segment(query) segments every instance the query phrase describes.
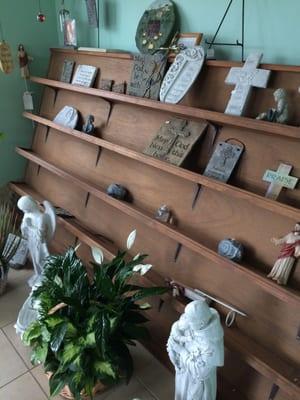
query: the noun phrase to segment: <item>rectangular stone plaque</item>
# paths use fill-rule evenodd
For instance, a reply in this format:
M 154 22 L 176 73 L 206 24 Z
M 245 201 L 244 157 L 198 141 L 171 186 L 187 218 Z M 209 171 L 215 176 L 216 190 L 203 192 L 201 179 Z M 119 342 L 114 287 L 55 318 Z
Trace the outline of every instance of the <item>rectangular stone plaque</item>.
M 214 152 L 205 170 L 203 175 L 226 183 L 229 179 L 243 152 L 244 148 L 240 146 L 225 142 L 218 143 Z
M 112 91 L 116 93 L 125 94 L 126 90 L 126 82 L 121 82 L 123 83 L 116 83 L 112 85 Z
M 173 119 L 167 122 L 163 125 L 155 136 L 150 144 L 143 153 L 178 166 L 182 165 L 188 155 L 194 146 L 204 133 L 207 127 L 207 123 L 203 123 L 178 119 Z
M 100 82 L 100 89 L 110 91 L 112 90 L 113 82 L 113 80 L 103 79 L 101 79 Z
M 167 56 L 163 53 L 159 52 L 153 55 L 147 54 L 138 54 L 134 56 L 134 62 L 132 71 L 131 80 L 128 89 L 128 94 L 133 96 L 142 97 L 150 99 L 158 100 L 161 84 L 164 77 L 167 64 Z
M 77 68 L 72 81 L 72 84 L 77 85 L 88 87 L 92 87 L 94 83 L 97 74 L 98 68 L 94 67 L 95 66 L 83 65 L 79 65 Z
M 64 60 L 61 76 L 61 81 L 66 83 L 70 83 L 71 81 L 74 68 L 75 62 L 71 60 Z

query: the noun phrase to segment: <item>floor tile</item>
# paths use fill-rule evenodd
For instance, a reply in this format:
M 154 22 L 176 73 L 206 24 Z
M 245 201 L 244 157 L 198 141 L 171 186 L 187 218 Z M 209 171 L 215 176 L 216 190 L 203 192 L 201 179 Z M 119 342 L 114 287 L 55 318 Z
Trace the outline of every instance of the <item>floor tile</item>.
M 27 279 L 32 275 L 32 270 L 19 270 L 21 271 L 10 270 L 8 278 L 8 285 L 7 290 L 0 298 L 0 328 L 15 322 L 17 318 L 19 311 L 28 295 L 29 295 L 30 289 L 27 283 Z
M 153 355 L 143 346 L 139 343 L 137 343 L 135 347 L 133 346 L 129 346 L 129 349 L 134 361 L 134 370 L 139 373 L 141 374 L 146 367 L 151 363 L 153 359 Z
M 154 357 L 152 361 L 145 369 L 141 375 L 137 370 L 137 378 L 146 388 L 151 394 L 160 400 L 169 400 L 174 398 L 174 392 L 175 378 L 173 374 L 158 361 Z
M 123 384 L 116 387 L 106 394 L 101 395 L 95 398 L 97 400 L 103 400 L 101 399 L 110 400 L 131 400 L 135 399 L 146 400 L 156 400 L 145 388 L 136 378 L 132 378 L 132 379 L 128 385 Z
M 7 400 L 46 400 L 47 398 L 46 396 L 30 374 L 31 373 L 26 373 L 14 381 L 0 389 L 0 399 Z
M 0 387 L 1 387 L 23 374 L 27 371 L 27 369 L 24 363 L 21 358 L 6 337 L 0 329 Z M 2 399 L 1 395 L 0 399 Z
M 24 345 L 21 340 L 19 335 L 17 335 L 14 327 L 14 323 L 11 324 L 3 328 L 3 330 L 5 334 L 8 339 L 12 344 L 23 360 L 29 369 L 33 368 L 33 366 L 30 360 L 31 355 L 31 351 L 30 347 Z
M 36 367 L 35 367 L 30 371 L 33 376 L 39 384 L 47 396 L 49 396 L 49 385 L 48 380 L 44 372 L 43 366 L 38 366 Z M 53 400 L 61 400 L 61 397 L 57 396 L 58 397 L 53 398 Z

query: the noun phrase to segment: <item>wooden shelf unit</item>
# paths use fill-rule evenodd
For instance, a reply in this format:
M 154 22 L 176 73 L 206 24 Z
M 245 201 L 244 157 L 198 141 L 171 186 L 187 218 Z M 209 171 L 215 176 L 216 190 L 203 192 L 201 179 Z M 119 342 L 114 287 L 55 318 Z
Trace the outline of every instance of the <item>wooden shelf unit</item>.
M 278 358 L 276 355 L 266 350 L 249 338 L 240 333 L 237 328 L 225 328 L 225 344 L 228 349 L 239 356 L 242 359 L 251 367 L 263 375 L 277 385 L 290 396 L 292 400 L 297 400 L 300 395 L 300 387 L 295 379 L 299 379 L 300 370 L 297 370 Z M 64 229 L 76 237 L 78 241 L 83 243 L 90 247 L 99 247 L 103 252 L 106 259 L 111 260 L 116 256 L 118 249 L 112 244 L 90 232 L 73 218 L 66 218 L 59 217 L 58 222 Z M 43 202 L 43 197 L 38 193 L 25 184 L 19 183 L 11 183 L 10 186 L 12 190 L 20 196 L 29 195 L 39 202 Z M 184 310 L 186 302 L 179 298 L 173 298 L 169 293 L 163 296 L 164 301 L 168 301 L 176 311 L 181 314 Z M 147 285 L 145 286 L 160 285 L 164 279 L 151 270 L 147 275 L 141 278 L 141 282 Z
M 226 331 L 226 345 L 229 349 L 222 375 L 227 377 L 231 383 L 223 400 L 231 399 L 231 387 L 236 387 L 235 398 L 259 400 L 268 398 L 272 384 L 276 383 L 281 389 L 275 400 L 299 399 L 299 382 L 294 381 L 299 375 L 299 342 L 296 338 L 299 327 L 300 269 L 296 267 L 286 288 L 266 278 L 278 254 L 278 250 L 270 242 L 270 238 L 287 233 L 300 218 L 300 191 L 282 191 L 278 202 L 264 198 L 267 184 L 261 181 L 266 169 L 276 170 L 281 161 L 294 165 L 293 176 L 300 176 L 299 154 L 300 148 L 300 97 L 296 89 L 300 86 L 300 67 L 275 65 L 261 65 L 273 72 L 267 90 L 254 89 L 244 117 L 235 117 L 223 114 L 233 87 L 224 84 L 228 69 L 241 63 L 208 61 L 187 96 L 177 105 L 166 104 L 142 98 L 100 90 L 100 79 L 111 79 L 117 82 L 129 82 L 133 63 L 132 54 L 80 52 L 66 49 L 53 49 L 47 78 L 32 77 L 32 82 L 45 87 L 39 116 L 24 112 L 24 117 L 37 123 L 31 150 L 17 149 L 18 153 L 29 161 L 25 178 L 26 185 L 15 185 L 14 189 L 20 194 L 30 193 L 58 204 L 76 216 L 75 220 L 59 220 L 58 244 L 61 249 L 74 244 L 74 237 L 90 246 L 101 245 L 107 258 L 112 257 L 116 248 L 121 248 L 129 232 L 136 228 L 138 232 L 135 251 L 150 254 L 149 260 L 155 267 L 157 274 L 149 274 L 149 285 L 171 277 L 184 285 L 201 289 L 232 304 L 246 313 L 249 318 L 238 318 L 238 329 Z M 210 122 L 210 128 L 190 155 L 184 168 L 180 168 L 142 154 L 162 124 L 174 117 Z M 198 173 L 204 171 L 215 143 L 233 138 L 243 142 L 246 150 L 229 184 L 215 181 Z M 167 361 L 165 342 L 171 324 L 182 310 L 180 301 L 166 297 L 166 307 L 159 313 L 157 308 L 153 308 L 149 325 L 154 340 L 148 346 L 157 357 Z M 255 120 L 258 114 L 274 106 L 273 91 L 279 87 L 287 89 L 293 107 L 291 125 L 282 125 Z M 85 88 L 59 82 L 64 59 L 74 60 L 76 66 L 80 64 L 94 65 L 100 69 L 93 88 Z M 90 114 L 94 114 L 96 131 L 93 137 L 58 125 L 51 121 L 66 104 L 79 110 L 81 123 Z M 216 251 L 217 243 L 227 237 L 233 237 L 243 243 L 246 249 L 245 261 L 239 265 L 219 256 Z M 106 195 L 105 188 L 113 182 L 125 185 L 132 196 L 132 203 L 121 202 Z M 154 210 L 166 203 L 175 214 L 178 228 L 161 223 L 154 218 Z M 195 191 L 200 186 L 202 190 L 195 207 L 191 207 Z M 115 247 L 98 237 L 97 233 L 113 239 Z M 175 263 L 174 255 L 178 244 L 183 244 L 180 254 Z M 234 353 L 240 357 L 238 371 L 234 371 L 236 364 Z M 82 255 L 85 260 L 87 247 L 82 246 Z M 240 381 L 239 370 L 244 374 Z
M 293 126 L 276 124 L 244 117 L 231 116 L 226 114 L 178 104 L 175 105 L 128 95 L 116 93 L 99 89 L 82 87 L 49 79 L 34 76 L 30 78 L 32 82 L 47 86 L 57 90 L 67 90 L 76 93 L 84 94 L 101 98 L 114 103 L 121 103 L 133 105 L 151 110 L 157 110 L 169 113 L 175 116 L 196 120 L 206 120 L 212 123 L 224 126 L 230 126 L 249 129 L 264 134 L 268 134 L 282 136 L 289 139 L 300 140 L 300 128 Z
M 171 225 L 162 223 L 149 214 L 126 202 L 120 201 L 108 196 L 103 188 L 96 187 L 89 182 L 84 180 L 80 177 L 72 175 L 41 158 L 30 150 L 18 148 L 16 150 L 21 156 L 60 177 L 80 187 L 111 206 L 125 213 L 129 216 L 134 218 L 156 231 L 165 235 L 193 251 L 209 259 L 213 262 L 221 265 L 230 270 L 237 270 L 244 275 L 246 279 L 252 280 L 264 290 L 270 293 L 275 297 L 283 301 L 300 305 L 300 292 L 280 286 L 276 284 L 257 271 L 243 266 L 221 256 L 214 251 L 202 245 L 196 241 L 182 233 Z
M 115 144 L 94 136 L 88 135 L 80 131 L 61 126 L 47 119 L 24 111 L 23 116 L 30 120 L 48 127 L 60 132 L 74 137 L 78 139 L 95 145 L 134 160 L 166 172 L 191 182 L 228 195 L 234 197 L 245 200 L 257 206 L 265 209 L 271 212 L 275 212 L 281 215 L 298 220 L 300 220 L 300 209 L 283 204 L 233 186 L 228 184 L 217 181 L 191 171 L 173 165 L 116 144 Z

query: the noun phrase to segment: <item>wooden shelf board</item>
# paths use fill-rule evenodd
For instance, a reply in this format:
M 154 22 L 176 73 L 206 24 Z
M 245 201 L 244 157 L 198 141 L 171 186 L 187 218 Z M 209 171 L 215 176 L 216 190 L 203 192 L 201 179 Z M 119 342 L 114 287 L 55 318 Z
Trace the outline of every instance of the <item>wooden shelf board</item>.
M 225 333 L 225 344 L 227 348 L 240 356 L 246 363 L 276 384 L 288 393 L 292 399 L 297 400 L 300 393 L 300 388 L 294 381 L 297 371 L 292 367 L 249 338 L 242 335 L 237 329 L 231 328 L 226 328 Z M 100 247 L 108 261 L 115 257 L 117 253 L 117 247 L 96 236 L 74 219 L 65 219 L 59 216 L 58 222 L 68 231 L 89 247 Z M 30 188 L 27 184 L 17 183 L 11 183 L 10 188 L 20 196 L 26 195 L 30 195 L 38 201 L 43 201 L 42 196 L 38 193 Z M 185 299 L 175 299 L 170 294 L 166 294 L 164 298 L 167 299 L 178 313 L 182 313 L 188 301 Z M 159 278 L 157 273 L 152 272 L 146 275 L 148 276 L 141 278 L 150 285 L 157 284 L 157 280 L 161 280 L 164 278 Z
M 223 193 L 236 198 L 245 200 L 256 206 L 289 218 L 300 220 L 300 209 L 295 208 L 285 204 L 277 202 L 239 188 L 211 179 L 197 173 L 187 170 L 127 148 L 107 141 L 100 138 L 88 135 L 80 131 L 61 126 L 47 119 L 25 111 L 22 115 L 26 118 L 43 125 L 86 142 L 96 145 L 113 152 L 155 168 L 196 184 L 202 185 L 207 188 Z
M 300 294 L 296 291 L 279 285 L 268 279 L 261 273 L 244 266 L 237 264 L 228 259 L 222 257 L 212 250 L 202 245 L 170 225 L 162 223 L 149 214 L 131 204 L 117 200 L 107 195 L 103 189 L 95 187 L 93 183 L 71 174 L 59 168 L 43 159 L 33 152 L 18 147 L 16 150 L 18 154 L 24 157 L 28 160 L 42 167 L 63 179 L 69 181 L 118 210 L 131 217 L 139 221 L 139 222 L 181 244 L 194 252 L 231 271 L 237 270 L 245 279 L 249 279 L 255 284 L 259 286 L 264 290 L 280 300 L 288 303 L 292 303 L 299 306 L 300 302 Z
M 189 118 L 196 120 L 207 120 L 213 123 L 222 125 L 242 128 L 266 134 L 281 136 L 291 139 L 300 140 L 300 128 L 292 126 L 284 125 L 262 121 L 250 118 L 233 116 L 213 111 L 177 104 L 170 104 L 161 102 L 128 95 L 124 94 L 120 94 L 95 88 L 88 88 L 65 83 L 45 78 L 35 77 L 30 77 L 31 81 L 40 84 L 48 86 L 57 89 L 61 89 L 102 98 L 112 102 L 134 105 L 153 110 L 157 110 L 175 115 L 180 117 Z

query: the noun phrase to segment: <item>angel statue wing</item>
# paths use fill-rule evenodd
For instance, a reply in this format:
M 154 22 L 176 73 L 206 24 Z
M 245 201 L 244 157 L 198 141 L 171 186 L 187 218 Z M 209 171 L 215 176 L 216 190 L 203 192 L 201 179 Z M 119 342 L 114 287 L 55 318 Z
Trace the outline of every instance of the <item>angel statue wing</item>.
M 56 228 L 57 219 L 55 209 L 50 202 L 46 201 L 44 201 L 43 204 L 45 210 L 44 215 L 46 220 L 47 226 L 47 236 L 46 240 L 48 241 L 52 239 L 54 235 Z

